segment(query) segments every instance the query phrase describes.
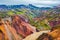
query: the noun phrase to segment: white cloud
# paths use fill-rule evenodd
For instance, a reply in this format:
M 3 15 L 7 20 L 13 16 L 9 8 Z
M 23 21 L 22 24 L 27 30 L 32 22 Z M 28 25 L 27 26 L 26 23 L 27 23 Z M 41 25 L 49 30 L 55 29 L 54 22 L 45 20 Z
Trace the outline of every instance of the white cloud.
M 41 7 L 51 7 L 53 6 L 45 5 L 36 5 L 34 6 Z
M 48 6 L 52 6 L 59 5 L 60 4 L 60 0 L 0 0 L 0 4 L 12 5 L 16 5 L 19 4 L 17 5 L 22 4 L 32 4 L 38 6 L 46 6 L 44 5 Z

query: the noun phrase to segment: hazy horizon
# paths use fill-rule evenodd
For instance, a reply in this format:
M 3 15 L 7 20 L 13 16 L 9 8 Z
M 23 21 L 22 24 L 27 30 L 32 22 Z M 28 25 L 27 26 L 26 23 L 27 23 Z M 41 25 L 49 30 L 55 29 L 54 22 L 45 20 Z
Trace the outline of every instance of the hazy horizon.
M 32 4 L 38 7 L 51 7 L 55 6 L 60 5 L 60 0 L 21 0 L 23 1 L 19 0 L 12 0 L 14 1 L 10 0 L 0 0 L 0 5 L 17 5 L 26 4 L 24 5 Z

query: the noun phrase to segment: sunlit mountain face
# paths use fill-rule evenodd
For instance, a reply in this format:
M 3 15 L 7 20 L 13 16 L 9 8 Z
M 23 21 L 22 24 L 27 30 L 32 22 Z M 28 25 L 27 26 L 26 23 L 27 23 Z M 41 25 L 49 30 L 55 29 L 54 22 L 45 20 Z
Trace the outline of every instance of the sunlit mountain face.
M 24 39 L 29 40 L 29 39 L 32 40 L 60 40 L 60 0 L 0 0 L 0 40 L 26 40 Z

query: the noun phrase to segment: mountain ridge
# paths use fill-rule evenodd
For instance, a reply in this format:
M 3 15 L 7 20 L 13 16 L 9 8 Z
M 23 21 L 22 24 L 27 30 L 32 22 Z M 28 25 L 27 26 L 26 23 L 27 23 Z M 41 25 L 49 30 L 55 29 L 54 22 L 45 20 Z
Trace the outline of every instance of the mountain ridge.
M 25 8 L 36 9 L 44 9 L 42 10 L 48 9 L 52 9 L 49 7 L 36 7 L 36 6 L 31 4 L 27 5 L 22 4 L 20 5 L 0 5 L 0 8 L 12 9 L 21 8 Z

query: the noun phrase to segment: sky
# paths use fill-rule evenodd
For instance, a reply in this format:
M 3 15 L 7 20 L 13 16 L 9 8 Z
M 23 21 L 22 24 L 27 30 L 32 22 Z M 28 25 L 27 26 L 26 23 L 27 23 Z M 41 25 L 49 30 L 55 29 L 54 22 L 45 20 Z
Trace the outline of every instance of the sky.
M 32 4 L 38 7 L 51 7 L 55 6 L 60 5 L 60 0 L 0 0 L 0 5 L 4 4 L 7 5 L 15 5 L 26 4 L 24 5 Z

